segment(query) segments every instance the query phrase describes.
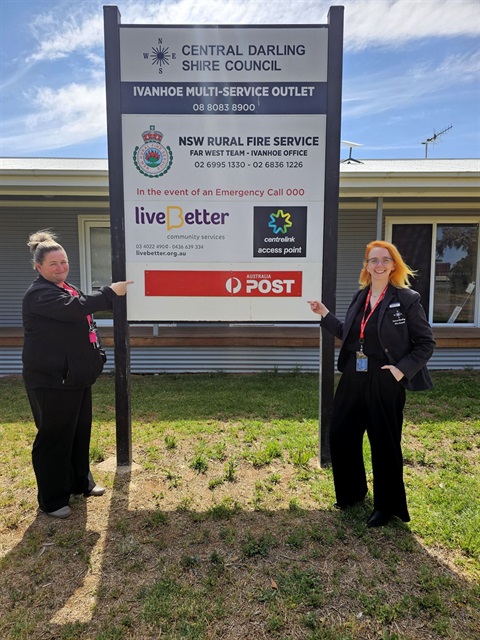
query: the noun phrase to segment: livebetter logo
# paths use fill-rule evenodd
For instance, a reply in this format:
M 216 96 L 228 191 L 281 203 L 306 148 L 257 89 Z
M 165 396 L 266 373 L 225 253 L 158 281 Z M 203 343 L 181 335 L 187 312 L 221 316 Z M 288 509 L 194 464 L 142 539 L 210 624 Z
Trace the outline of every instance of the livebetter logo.
M 302 271 L 268 271 L 262 272 L 240 271 L 188 271 L 154 270 L 145 272 L 145 296 L 188 296 L 211 297 L 302 297 Z

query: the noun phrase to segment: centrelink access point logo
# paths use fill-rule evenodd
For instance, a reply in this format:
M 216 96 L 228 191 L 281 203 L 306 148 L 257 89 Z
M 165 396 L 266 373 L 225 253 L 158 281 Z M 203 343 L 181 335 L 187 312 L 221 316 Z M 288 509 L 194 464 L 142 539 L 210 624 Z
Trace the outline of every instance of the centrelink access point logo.
M 255 206 L 253 211 L 254 221 L 253 258 L 292 258 L 307 257 L 307 206 Z
M 270 220 L 268 226 L 272 228 L 274 233 L 277 234 L 281 233 L 286 234 L 288 229 L 292 226 L 291 217 L 290 213 L 285 213 L 282 209 L 278 209 L 277 213 L 270 213 Z
M 163 133 L 156 131 L 155 126 L 151 125 L 148 131 L 143 131 L 142 136 L 144 142 L 140 147 L 136 146 L 133 155 L 133 161 L 135 166 L 140 173 L 150 178 L 157 178 L 163 176 L 170 170 L 173 160 L 173 154 L 169 146 L 166 147 L 161 144 L 163 137 Z

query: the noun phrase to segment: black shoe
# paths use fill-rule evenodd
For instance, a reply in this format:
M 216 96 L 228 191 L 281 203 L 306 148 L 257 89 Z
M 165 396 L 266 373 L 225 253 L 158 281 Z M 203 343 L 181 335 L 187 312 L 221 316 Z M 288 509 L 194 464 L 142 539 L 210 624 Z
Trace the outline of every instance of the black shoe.
M 374 510 L 370 516 L 367 520 L 367 527 L 380 527 L 385 526 L 389 522 L 391 518 L 391 514 L 389 512 L 377 510 Z
M 103 487 L 99 485 L 95 485 L 90 491 L 84 493 L 85 498 L 86 497 L 92 497 L 90 496 L 99 497 L 105 494 L 106 489 Z
M 60 508 L 54 511 L 48 512 L 44 512 L 49 516 L 55 518 L 64 519 L 68 518 L 71 514 L 72 513 L 71 508 L 67 505 L 65 506 Z
M 334 508 L 340 510 L 344 510 L 348 508 L 353 507 L 363 502 L 365 498 L 346 503 L 335 502 L 333 505 Z

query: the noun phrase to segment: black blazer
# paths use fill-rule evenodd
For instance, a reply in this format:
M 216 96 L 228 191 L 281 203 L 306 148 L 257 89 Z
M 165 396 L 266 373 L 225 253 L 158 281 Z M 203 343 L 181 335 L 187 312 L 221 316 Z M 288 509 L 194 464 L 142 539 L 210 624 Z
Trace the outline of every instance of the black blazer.
M 426 365 L 434 350 L 435 344 L 432 330 L 427 320 L 417 292 L 407 288 L 397 288 L 389 284 L 386 294 L 379 307 L 378 330 L 378 338 L 389 363 L 397 367 L 405 375 L 399 382 L 408 389 L 416 391 L 430 389 L 433 384 Z M 365 304 L 368 288 L 364 288 L 355 294 L 348 309 L 343 323 L 331 313 L 322 318 L 321 326 L 341 340 L 342 344 L 337 365 L 340 371 L 344 370 L 348 356 L 344 348 L 345 340 L 359 311 Z
M 86 316 L 111 307 L 115 294 L 111 287 L 104 287 L 90 295 L 86 295 L 71 285 L 80 295 L 76 297 L 39 275 L 26 292 L 23 300 L 22 309 L 24 332 L 24 343 L 22 356 L 24 381 L 27 388 L 85 388 L 92 384 L 103 369 L 103 360 L 100 353 L 89 341 L 89 327 Z

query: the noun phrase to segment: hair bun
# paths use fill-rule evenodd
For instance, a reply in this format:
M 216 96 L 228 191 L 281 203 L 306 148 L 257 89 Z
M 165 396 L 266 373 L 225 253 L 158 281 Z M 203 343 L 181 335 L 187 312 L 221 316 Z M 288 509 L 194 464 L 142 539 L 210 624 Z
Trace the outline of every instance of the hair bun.
M 51 244 L 56 244 L 56 240 L 57 236 L 49 230 L 41 230 L 37 232 L 30 235 L 29 240 L 27 244 L 29 247 L 32 254 L 34 253 L 39 245 L 45 243 Z

